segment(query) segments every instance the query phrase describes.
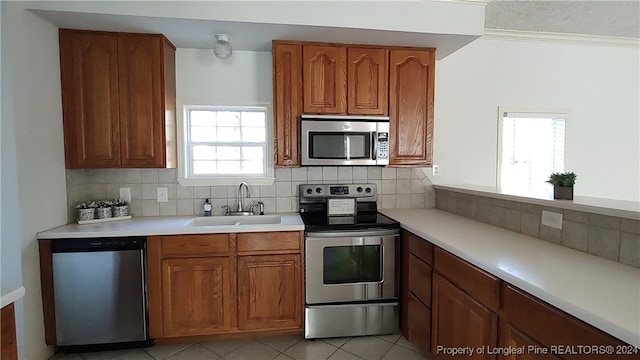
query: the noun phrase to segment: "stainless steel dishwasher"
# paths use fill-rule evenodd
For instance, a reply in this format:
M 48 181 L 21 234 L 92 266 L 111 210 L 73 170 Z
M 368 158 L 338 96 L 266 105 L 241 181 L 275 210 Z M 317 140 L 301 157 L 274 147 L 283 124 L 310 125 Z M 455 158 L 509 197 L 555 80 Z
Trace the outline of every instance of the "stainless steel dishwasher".
M 101 348 L 111 348 L 141 346 L 149 346 L 153 343 L 148 340 L 145 251 L 146 239 L 142 237 L 126 237 L 122 238 L 60 239 L 51 241 L 54 289 L 57 345 L 66 347 Z

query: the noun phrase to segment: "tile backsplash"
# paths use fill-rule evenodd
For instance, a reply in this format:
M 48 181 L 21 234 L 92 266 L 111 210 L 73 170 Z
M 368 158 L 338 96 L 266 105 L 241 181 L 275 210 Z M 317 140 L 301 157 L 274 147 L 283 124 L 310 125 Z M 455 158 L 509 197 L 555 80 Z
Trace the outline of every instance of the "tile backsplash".
M 67 179 L 68 218 L 70 223 L 75 221 L 76 216 L 73 207 L 76 203 L 85 201 L 118 198 L 120 188 L 131 188 L 131 198 L 130 213 L 134 216 L 196 215 L 202 215 L 204 199 L 210 198 L 213 205 L 213 215 L 221 215 L 223 211 L 222 206 L 237 206 L 237 186 L 181 186 L 177 181 L 177 173 L 175 169 L 68 169 L 66 174 Z M 281 212 L 296 212 L 298 208 L 298 185 L 310 183 L 375 183 L 378 188 L 378 207 L 382 209 L 387 208 L 422 208 L 435 206 L 435 198 L 432 184 L 421 169 L 370 167 L 302 167 L 300 168 L 278 168 L 275 172 L 275 181 L 272 185 L 262 186 L 250 186 L 251 198 L 244 202 L 252 205 L 259 200 L 264 202 L 266 213 Z M 157 187 L 166 187 L 168 191 L 168 202 L 157 203 Z
M 585 212 L 493 198 L 439 189 L 435 191 L 436 208 L 527 235 L 601 257 L 640 268 L 640 221 L 636 220 Z M 547 226 L 541 224 L 541 214 L 543 210 L 559 213 L 563 215 L 561 230 Z

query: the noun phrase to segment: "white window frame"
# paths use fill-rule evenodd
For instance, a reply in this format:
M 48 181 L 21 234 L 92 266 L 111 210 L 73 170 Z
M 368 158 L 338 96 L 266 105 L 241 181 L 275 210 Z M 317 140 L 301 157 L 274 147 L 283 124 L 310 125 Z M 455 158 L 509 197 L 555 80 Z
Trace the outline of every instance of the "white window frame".
M 272 108 L 270 103 L 238 104 L 195 104 L 185 101 L 180 101 L 177 108 L 182 110 L 177 113 L 178 169 L 178 181 L 181 186 L 232 186 L 237 185 L 241 182 L 245 182 L 250 185 L 271 185 L 275 180 L 274 174 L 273 145 L 273 123 Z M 234 111 L 239 111 L 243 108 L 247 109 L 261 107 L 266 109 L 266 122 L 265 127 L 266 135 L 265 168 L 266 175 L 231 175 L 189 176 L 190 156 L 187 132 L 188 131 L 187 114 L 189 110 L 199 109 L 208 110 L 221 110 L 228 109 Z
M 570 122 L 570 111 L 567 109 L 557 108 L 549 109 L 531 108 L 509 107 L 498 107 L 498 117 L 497 151 L 496 176 L 496 186 L 498 189 L 502 189 L 501 179 L 502 167 L 502 146 L 503 124 L 504 113 L 522 113 L 531 114 L 531 117 L 551 117 L 554 115 L 561 115 L 565 119 L 564 142 L 564 152 L 563 165 L 566 172 L 567 166 L 567 155 L 568 151 L 567 140 L 567 135 Z M 534 196 L 544 196 L 541 194 L 530 194 Z

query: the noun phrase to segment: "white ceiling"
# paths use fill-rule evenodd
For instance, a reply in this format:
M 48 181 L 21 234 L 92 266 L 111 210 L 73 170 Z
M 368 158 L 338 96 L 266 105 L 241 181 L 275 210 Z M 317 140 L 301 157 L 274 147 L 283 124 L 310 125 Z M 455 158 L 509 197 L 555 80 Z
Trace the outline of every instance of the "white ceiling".
M 279 39 L 384 45 L 436 47 L 439 60 L 481 36 L 484 28 L 484 0 L 461 2 L 457 0 L 415 1 L 313 1 L 89 1 L 25 1 L 26 8 L 60 28 L 69 28 L 91 30 L 162 33 L 178 48 L 211 49 L 215 33 L 229 33 L 234 50 L 270 51 L 272 39 Z
M 477 38 L 472 35 L 424 34 L 426 33 L 362 29 L 352 29 L 337 27 L 329 27 L 257 23 L 226 21 L 151 17 L 83 13 L 85 14 L 43 10 L 31 10 L 60 28 L 67 28 L 110 31 L 162 33 L 178 48 L 210 49 L 213 45 L 215 29 L 231 35 L 231 40 L 234 50 L 271 51 L 271 40 L 276 39 L 299 40 L 326 42 L 357 43 L 361 44 L 436 47 L 440 55 L 447 55 Z
M 487 3 L 485 15 L 485 28 L 497 29 L 537 31 L 634 38 L 640 38 L 640 1 L 539 1 L 519 0 L 511 1 L 495 0 Z
M 383 6 L 391 6 L 395 13 L 381 13 L 371 9 L 376 6 L 362 2 L 327 2 L 333 6 L 368 6 L 361 13 L 369 12 L 371 28 L 351 24 L 362 23 L 361 19 L 349 18 L 338 26 L 320 26 L 316 25 L 330 20 L 313 18 L 309 14 L 294 16 L 294 21 L 280 23 L 263 21 L 260 13 L 244 17 L 236 17 L 241 21 L 227 21 L 221 11 L 223 2 L 204 1 L 199 3 L 203 8 L 209 6 L 210 10 L 200 16 L 182 16 L 177 9 L 169 10 L 169 15 L 161 16 L 150 7 L 154 2 L 141 2 L 143 10 L 133 15 L 118 11 L 126 6 L 114 2 L 96 1 L 77 2 L 55 1 L 33 2 L 32 11 L 58 27 L 95 30 L 164 33 L 176 47 L 207 49 L 212 47 L 215 32 L 230 33 L 234 50 L 270 51 L 272 39 L 306 40 L 331 42 L 410 46 L 436 47 L 439 60 L 474 40 L 482 34 L 483 0 L 418 2 L 417 8 L 421 14 L 399 14 L 415 2 L 394 3 L 390 1 L 377 2 Z M 640 1 L 530 1 L 526 0 L 508 1 L 495 0 L 489 2 L 484 10 L 484 28 L 496 29 L 523 30 L 613 36 L 640 38 Z M 390 26 L 401 16 L 420 24 L 421 20 L 436 23 L 442 16 L 466 21 L 479 18 L 478 30 L 470 31 L 461 24 L 448 26 L 446 21 L 429 30 L 415 29 L 408 25 L 402 32 Z M 179 2 L 158 2 L 156 8 L 168 9 Z M 282 2 L 278 6 L 289 9 L 293 6 L 303 6 L 301 2 Z M 109 3 L 108 11 L 96 9 Z M 481 11 L 467 13 L 465 7 Z M 434 11 L 446 6 L 450 6 L 440 13 Z M 237 2 L 243 5 L 249 7 L 250 2 Z M 60 9 L 50 4 L 62 4 Z M 464 19 L 459 15 L 470 15 Z M 305 25 L 314 21 L 314 25 Z

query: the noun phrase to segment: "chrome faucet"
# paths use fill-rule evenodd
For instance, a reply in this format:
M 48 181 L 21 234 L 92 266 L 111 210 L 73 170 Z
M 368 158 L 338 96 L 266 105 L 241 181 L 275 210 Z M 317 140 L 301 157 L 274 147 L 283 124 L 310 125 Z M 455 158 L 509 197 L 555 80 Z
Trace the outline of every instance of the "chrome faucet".
M 246 191 L 246 197 L 249 198 L 251 197 L 250 191 L 248 186 L 246 182 L 241 182 L 238 188 L 238 208 L 236 212 L 241 213 L 245 212 L 244 208 L 243 203 L 242 189 L 244 188 Z

